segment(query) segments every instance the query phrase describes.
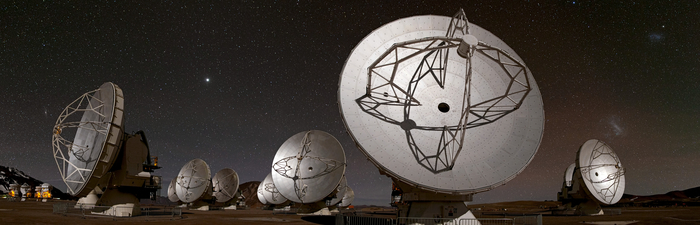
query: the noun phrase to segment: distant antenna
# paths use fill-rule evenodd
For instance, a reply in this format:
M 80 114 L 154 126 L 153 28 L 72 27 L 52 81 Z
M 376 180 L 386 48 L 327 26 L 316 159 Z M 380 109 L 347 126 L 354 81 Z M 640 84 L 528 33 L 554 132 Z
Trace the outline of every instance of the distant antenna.
M 267 205 L 268 203 L 264 196 L 264 186 L 262 181 L 258 186 L 257 191 L 257 195 L 258 199 L 263 205 Z
M 291 201 L 301 203 L 309 203 L 321 201 L 332 193 L 340 182 L 344 174 L 346 165 L 345 156 L 343 149 L 339 142 L 331 135 L 325 132 L 316 130 L 311 130 L 298 133 L 285 141 L 279 149 L 274 157 L 271 172 L 273 181 L 280 194 Z
M 353 189 L 348 186 L 346 189 L 346 191 L 340 203 L 339 204 L 340 207 L 347 207 L 351 205 L 354 200 L 354 193 Z
M 172 179 L 170 185 L 169 183 L 168 192 L 168 199 L 172 202 L 179 202 L 180 200 L 177 195 L 176 192 L 176 179 Z
M 212 192 L 211 179 L 211 171 L 208 165 L 202 159 L 193 159 L 184 165 L 177 176 L 176 187 L 176 193 L 179 199 L 185 203 L 191 203 L 204 198 L 211 198 Z
M 576 167 L 576 163 L 573 163 L 566 169 L 565 174 L 565 184 L 567 187 L 571 187 L 573 183 L 574 172 L 575 172 Z
M 271 204 L 275 205 L 284 203 L 288 201 L 288 199 L 283 196 L 279 191 L 274 183 L 272 178 L 272 174 L 268 174 L 261 184 L 259 185 L 263 186 L 263 194 L 265 201 L 266 199 L 267 204 Z
M 237 173 L 232 169 L 228 168 L 224 168 L 215 174 L 216 175 L 212 178 L 213 188 L 213 194 L 216 199 L 216 202 L 224 203 L 229 202 L 232 200 L 238 200 L 234 198 L 238 190 L 239 184 L 239 179 Z
M 599 204 L 609 205 L 617 203 L 621 198 L 624 193 L 625 185 L 624 168 L 621 163 L 619 158 L 609 146 L 601 141 L 592 139 L 585 142 L 579 149 L 577 154 L 577 158 L 573 172 L 573 181 L 569 186 L 568 175 L 571 169 L 567 169 L 565 180 L 562 190 L 558 195 L 558 201 L 565 205 L 567 211 L 573 211 L 573 214 L 594 215 L 604 214 Z
M 400 217 L 417 217 L 472 218 L 464 202 L 470 202 L 474 193 L 490 190 L 511 180 L 527 166 L 534 156 L 540 144 L 544 127 L 544 113 L 541 95 L 531 72 L 520 57 L 504 42 L 492 33 L 468 21 L 464 11 L 460 9 L 453 17 L 429 15 L 399 19 L 375 30 L 364 38 L 352 51 L 345 64 L 340 76 L 338 99 L 341 115 L 348 131 L 357 146 L 378 169 L 392 179 L 404 196 L 399 207 Z M 452 207 L 460 213 L 450 213 L 437 207 Z
M 340 183 L 338 184 L 337 189 L 336 187 L 337 192 L 330 201 L 328 205 L 329 206 L 335 206 L 339 204 L 341 202 L 345 195 L 347 190 L 347 181 L 345 176 L 343 176 Z
M 156 197 L 156 193 L 161 187 L 161 177 L 150 175 L 154 170 L 159 168 L 151 159 L 147 141 L 144 133 L 140 131 L 132 135 L 123 132 L 124 109 L 124 97 L 121 89 L 115 84 L 108 82 L 93 91 L 87 92 L 67 106 L 59 116 L 53 130 L 53 154 L 61 176 L 67 187 L 67 192 L 76 197 L 82 197 L 78 202 L 78 206 L 92 207 L 97 206 L 111 206 L 103 211 L 93 210 L 93 214 L 113 215 L 118 217 L 140 215 L 139 198 Z

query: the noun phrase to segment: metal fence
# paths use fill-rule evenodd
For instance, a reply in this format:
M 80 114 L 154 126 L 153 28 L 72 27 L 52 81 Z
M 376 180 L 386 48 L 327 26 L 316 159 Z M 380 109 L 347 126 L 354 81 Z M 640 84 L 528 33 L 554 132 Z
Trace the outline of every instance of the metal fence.
M 71 215 L 85 217 L 108 217 L 116 219 L 117 218 L 132 218 L 132 215 L 119 212 L 129 211 L 130 207 L 118 206 L 111 207 L 109 206 L 98 206 L 82 204 L 81 205 L 65 203 L 55 203 L 53 206 L 53 213 L 67 215 Z M 163 218 L 182 218 L 182 208 L 176 207 L 152 207 L 150 208 L 140 208 L 141 214 L 135 217 L 148 219 Z
M 358 216 L 340 216 L 336 217 L 336 225 L 342 224 L 343 225 L 416 225 L 420 224 L 425 225 L 542 225 L 542 219 L 541 214 L 537 216 L 525 216 L 509 218 L 489 218 L 467 219 L 432 218 L 410 218 L 404 217 L 395 219 L 391 218 L 366 217 Z
M 603 208 L 604 215 L 621 215 L 621 208 Z

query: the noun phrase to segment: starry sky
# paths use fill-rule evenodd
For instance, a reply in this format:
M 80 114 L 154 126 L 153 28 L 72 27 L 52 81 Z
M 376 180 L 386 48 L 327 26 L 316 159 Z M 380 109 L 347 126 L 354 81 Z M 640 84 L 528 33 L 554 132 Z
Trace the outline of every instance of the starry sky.
M 406 1 L 402 4 L 372 0 L 361 1 L 102 1 L 95 3 L 80 1 L 0 1 L 0 165 L 15 167 L 34 177 L 65 190 L 52 155 L 51 142 L 52 128 L 62 109 L 83 93 L 96 89 L 104 82 L 114 82 L 125 92 L 126 132 L 145 131 L 152 155 L 158 156 L 162 169 L 155 171 L 167 184 L 187 161 L 196 158 L 204 159 L 215 172 L 227 167 L 236 170 L 242 182 L 263 180 L 269 172 L 275 152 L 287 138 L 301 131 L 316 129 L 332 133 L 344 147 L 348 164 L 346 173 L 349 185 L 355 190 L 355 204 L 389 205 L 391 180 L 380 174 L 356 147 L 344 127 L 337 103 L 338 80 L 346 58 L 357 43 L 373 30 L 400 18 L 427 14 L 452 16 L 462 7 L 470 22 L 489 30 L 512 47 L 530 68 L 542 93 L 546 119 L 543 139 L 535 157 L 522 173 L 504 186 L 474 196 L 475 203 L 527 200 L 554 200 L 562 185 L 564 169 L 575 160 L 578 147 L 588 139 L 597 138 L 609 144 L 617 153 L 626 169 L 626 193 L 647 195 L 700 186 L 700 48 L 700 3 L 693 1 L 466 1 L 440 1 L 436 3 Z

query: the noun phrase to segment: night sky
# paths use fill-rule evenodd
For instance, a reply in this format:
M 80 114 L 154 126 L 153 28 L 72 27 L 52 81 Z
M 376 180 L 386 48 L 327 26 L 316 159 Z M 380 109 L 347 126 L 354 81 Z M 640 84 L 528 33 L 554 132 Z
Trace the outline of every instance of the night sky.
M 199 157 L 209 164 L 213 173 L 227 167 L 236 170 L 242 182 L 263 180 L 269 172 L 275 152 L 286 139 L 301 131 L 319 129 L 334 135 L 344 146 L 348 164 L 346 173 L 349 186 L 355 190 L 355 204 L 389 205 L 391 181 L 377 170 L 354 145 L 343 124 L 337 102 L 338 80 L 346 59 L 356 44 L 374 29 L 400 18 L 428 14 L 451 16 L 463 7 L 469 21 L 490 31 L 511 46 L 530 68 L 542 93 L 546 120 L 543 139 L 535 157 L 522 173 L 504 186 L 473 196 L 476 203 L 524 200 L 554 200 L 562 185 L 564 169 L 575 160 L 577 148 L 588 139 L 597 138 L 609 144 L 617 153 L 626 169 L 626 193 L 647 195 L 700 186 L 700 32 L 700 4 L 696 1 L 491 1 L 457 1 L 386 3 L 371 1 L 313 1 L 203 1 L 161 2 L 149 1 L 85 3 L 81 1 L 70 2 L 0 1 L 0 165 L 14 167 L 64 190 L 52 153 L 51 142 L 52 128 L 64 107 L 84 93 L 95 89 L 105 82 L 114 82 L 125 92 L 126 132 L 145 131 L 152 155 L 158 156 L 162 169 L 156 171 L 168 185 L 187 161 Z

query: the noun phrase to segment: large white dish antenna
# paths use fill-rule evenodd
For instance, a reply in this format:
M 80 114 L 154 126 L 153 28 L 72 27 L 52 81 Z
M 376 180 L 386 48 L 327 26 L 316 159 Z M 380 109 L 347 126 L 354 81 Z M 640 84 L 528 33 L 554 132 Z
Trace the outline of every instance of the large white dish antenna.
M 186 203 L 190 203 L 198 200 L 203 197 L 205 193 L 210 193 L 211 185 L 210 176 L 211 178 L 211 172 L 209 167 L 206 162 L 200 159 L 193 159 L 184 165 L 177 176 L 176 187 L 176 194 L 180 200 Z
M 281 204 L 289 200 L 282 196 L 274 183 L 272 178 L 272 174 L 268 174 L 261 184 L 262 187 L 263 185 L 263 194 L 265 201 L 266 199 L 267 204 Z
M 215 197 L 217 202 L 227 202 L 234 198 L 239 186 L 239 179 L 237 173 L 232 169 L 228 168 L 224 168 L 215 174 L 215 175 L 212 179 L 214 197 Z
M 338 96 L 341 114 L 349 133 L 361 151 L 384 173 L 400 181 L 425 190 L 453 194 L 467 194 L 490 190 L 511 180 L 527 166 L 534 156 L 540 144 L 544 127 L 544 114 L 541 94 L 530 71 L 513 49 L 487 30 L 468 22 L 461 10 L 455 18 L 431 15 L 403 18 L 382 26 L 364 38 L 353 50 L 346 62 L 340 77 Z
M 169 185 L 168 190 L 168 199 L 172 202 L 176 202 L 180 201 L 176 193 L 176 179 L 172 179 L 172 180 Z
M 273 182 L 281 194 L 286 198 L 292 201 L 300 203 L 307 203 L 316 202 L 322 200 L 333 192 L 340 182 L 344 174 L 346 166 L 345 155 L 342 147 L 336 138 L 326 132 L 314 130 L 297 133 L 284 142 L 279 149 L 274 157 L 271 171 Z
M 334 198 L 332 199 L 331 200 L 329 206 L 334 206 L 341 202 L 346 193 L 347 187 L 347 181 L 345 176 L 343 176 L 340 183 L 338 185 L 336 189 L 337 191 Z
M 352 203 L 354 200 L 354 191 L 348 186 L 346 189 L 346 191 L 340 203 L 339 204 L 340 207 L 347 207 L 352 204 Z
M 53 154 L 61 176 L 67 187 L 67 193 L 77 197 L 83 197 L 89 193 L 112 166 L 118 154 L 123 133 L 122 129 L 123 123 L 124 99 L 122 91 L 117 85 L 107 81 L 100 88 L 86 93 L 67 106 L 59 116 L 53 130 L 52 144 L 53 148 Z
M 581 177 L 586 187 L 586 191 L 598 201 L 604 204 L 614 204 L 618 202 L 624 193 L 625 185 L 624 169 L 618 157 L 610 147 L 601 141 L 592 139 L 585 142 L 579 149 L 576 162 L 581 174 Z
M 576 166 L 576 163 L 573 163 L 566 169 L 564 179 L 567 187 L 571 187 L 573 183 L 573 179 Z

